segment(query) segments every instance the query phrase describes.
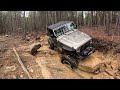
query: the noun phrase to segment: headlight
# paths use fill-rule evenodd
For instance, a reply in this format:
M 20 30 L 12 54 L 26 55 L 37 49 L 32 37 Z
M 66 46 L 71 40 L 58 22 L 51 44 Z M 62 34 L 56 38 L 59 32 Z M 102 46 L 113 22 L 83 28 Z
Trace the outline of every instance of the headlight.
M 92 44 L 92 40 L 91 39 L 90 44 Z
M 80 52 L 80 48 L 75 51 Z

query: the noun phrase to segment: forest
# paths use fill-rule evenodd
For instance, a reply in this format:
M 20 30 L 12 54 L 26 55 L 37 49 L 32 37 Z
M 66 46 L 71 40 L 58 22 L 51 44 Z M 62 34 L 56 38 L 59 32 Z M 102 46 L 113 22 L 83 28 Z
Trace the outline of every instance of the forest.
M 60 21 L 73 21 L 80 27 L 84 26 L 93 27 L 99 27 L 101 26 L 106 28 L 105 31 L 107 33 L 111 35 L 111 34 L 115 33 L 119 35 L 119 31 L 120 25 L 119 27 L 120 19 L 120 12 L 118 11 L 29 11 L 29 12 L 27 11 L 29 14 L 26 18 L 25 14 L 26 16 L 26 11 L 4 11 L 0 11 L 0 34 L 14 34 L 12 33 L 19 34 L 24 33 L 25 36 L 27 32 L 38 31 L 46 31 L 46 27 L 54 23 L 56 23 Z M 112 30 L 113 26 L 115 29 L 115 31 L 113 33 Z
M 5 79 L 3 78 L 12 79 L 32 79 L 30 78 L 37 79 L 81 79 L 85 78 L 90 79 L 120 79 L 120 25 L 120 11 L 0 11 L 0 79 Z M 90 70 L 97 67 L 93 64 L 95 63 L 100 65 L 99 66 L 95 72 L 88 72 L 85 70 L 87 66 L 84 65 L 81 67 L 86 66 L 82 70 L 79 68 L 75 70 L 74 71 L 74 72 L 60 62 L 59 54 L 57 51 L 51 50 L 48 47 L 48 38 L 46 34 L 47 32 L 47 27 L 53 24 L 60 22 L 61 21 L 72 21 L 77 25 L 77 29 L 89 35 L 93 38 L 94 46 L 96 50 L 94 54 L 92 54 L 90 58 L 87 58 L 88 60 L 91 59 L 92 60 L 90 65 L 89 66 Z M 31 45 L 39 42 L 41 45 L 40 49 L 38 49 L 38 53 L 34 56 L 30 54 L 30 51 Z

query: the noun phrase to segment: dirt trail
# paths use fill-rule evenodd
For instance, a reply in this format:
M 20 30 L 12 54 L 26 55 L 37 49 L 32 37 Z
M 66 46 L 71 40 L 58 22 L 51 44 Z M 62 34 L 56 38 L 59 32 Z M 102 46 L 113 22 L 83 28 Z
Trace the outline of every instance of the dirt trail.
M 39 52 L 35 55 L 37 56 L 32 56 L 29 52 L 29 45 L 32 44 L 28 42 L 21 39 L 16 38 L 12 37 L 8 37 L 0 36 L 0 78 L 15 79 L 26 79 L 27 77 L 19 64 L 15 55 L 12 49 L 13 46 L 17 48 L 16 49 L 22 60 L 22 61 L 32 77 L 32 78 L 37 79 L 44 79 L 42 78 L 49 79 L 89 79 L 93 77 L 96 78 L 100 77 L 101 75 L 96 76 L 96 74 L 90 73 L 83 71 L 79 68 L 75 69 L 77 70 L 72 70 L 68 68 L 68 67 L 61 63 L 59 55 L 56 51 L 50 50 L 48 47 L 47 38 L 45 35 L 41 35 L 41 39 L 40 42 L 42 45 L 42 47 L 38 50 Z M 101 52 L 99 52 L 97 51 L 94 56 L 101 59 L 102 61 L 111 60 L 116 60 L 116 62 L 119 58 L 117 54 L 116 58 L 109 54 L 106 54 L 106 55 Z M 118 63 L 120 63 L 119 61 Z
M 59 54 L 55 51 L 49 49 L 47 44 L 46 46 L 44 45 L 45 46 L 41 47 L 39 51 L 41 51 L 37 54 L 36 59 L 36 61 L 39 65 L 41 67 L 42 71 L 41 71 L 43 76 L 45 77 L 43 78 L 58 79 L 78 79 L 83 78 L 83 77 L 77 74 L 61 63 L 60 60 Z M 42 55 L 43 54 L 45 55 Z

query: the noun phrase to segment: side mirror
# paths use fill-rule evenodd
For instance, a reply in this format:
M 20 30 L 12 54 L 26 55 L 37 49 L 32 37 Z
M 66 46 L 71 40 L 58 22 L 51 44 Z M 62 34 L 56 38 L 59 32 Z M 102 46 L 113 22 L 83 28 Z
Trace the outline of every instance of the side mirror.
M 75 25 L 74 28 L 77 29 L 77 25 Z
M 52 37 L 53 37 L 53 34 L 49 35 Z

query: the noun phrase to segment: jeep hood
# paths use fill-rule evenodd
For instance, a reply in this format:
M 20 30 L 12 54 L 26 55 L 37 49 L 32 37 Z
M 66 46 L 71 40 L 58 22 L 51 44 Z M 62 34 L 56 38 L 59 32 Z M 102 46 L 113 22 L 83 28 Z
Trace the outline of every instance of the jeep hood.
M 88 35 L 80 31 L 76 30 L 77 31 L 73 31 L 66 33 L 66 34 L 59 37 L 58 38 L 57 40 L 59 40 L 57 41 L 71 48 L 76 49 L 77 49 L 84 44 L 90 40 L 91 40 L 91 37 Z

